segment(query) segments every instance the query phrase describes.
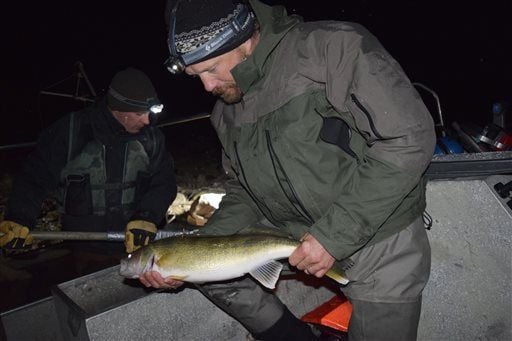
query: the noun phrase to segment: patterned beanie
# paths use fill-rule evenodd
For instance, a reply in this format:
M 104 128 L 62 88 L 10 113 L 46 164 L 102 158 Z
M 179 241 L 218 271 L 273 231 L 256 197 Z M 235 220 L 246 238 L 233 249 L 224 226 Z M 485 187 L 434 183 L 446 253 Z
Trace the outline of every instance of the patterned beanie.
M 152 105 L 159 103 L 155 89 L 149 77 L 143 72 L 135 68 L 129 67 L 130 68 L 117 72 L 111 81 L 107 94 L 107 104 L 110 109 L 125 112 L 139 112 L 148 111 Z
M 169 26 L 169 35 L 168 42 L 172 57 L 182 57 L 184 65 L 194 64 L 220 55 L 235 49 L 251 37 L 254 31 L 255 15 L 248 4 L 240 0 L 168 0 L 166 10 L 166 20 Z

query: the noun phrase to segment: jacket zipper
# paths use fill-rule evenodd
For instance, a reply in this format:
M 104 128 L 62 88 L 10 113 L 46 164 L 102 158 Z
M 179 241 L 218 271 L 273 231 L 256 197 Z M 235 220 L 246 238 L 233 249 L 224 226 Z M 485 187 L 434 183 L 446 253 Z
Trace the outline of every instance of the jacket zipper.
M 240 172 L 240 174 L 235 168 L 234 170 L 235 174 L 239 177 L 241 173 L 243 179 L 246 185 L 240 182 L 241 185 L 246 191 L 262 212 L 267 218 L 270 222 L 277 226 L 281 226 L 282 224 L 278 222 L 278 220 L 274 218 L 271 211 L 265 203 L 260 201 L 256 196 L 250 187 L 245 174 L 241 161 L 238 151 L 237 145 L 237 141 L 233 141 L 235 154 Z M 269 214 L 264 214 L 263 212 L 266 210 Z M 264 210 L 262 208 L 262 207 L 266 209 Z
M 303 218 L 307 220 L 310 225 L 313 225 L 315 221 L 314 220 L 299 198 L 296 192 L 290 179 L 284 169 L 274 149 L 271 141 L 269 129 L 264 132 L 266 133 L 267 145 L 274 170 L 278 182 L 285 195 L 291 204 L 295 209 Z M 292 195 L 295 202 L 289 196 L 288 192 L 284 189 L 283 185 L 279 179 L 279 175 L 277 171 L 278 166 L 286 180 L 288 184 Z M 296 205 L 299 205 L 298 209 Z
M 350 95 L 352 101 L 366 116 L 369 122 L 370 126 L 371 129 L 374 135 L 379 139 L 384 139 L 384 137 L 380 134 L 376 128 L 373 120 L 369 112 L 368 111 L 362 104 L 354 94 Z
M 105 184 L 106 183 L 108 182 L 107 173 L 106 153 L 106 148 L 105 144 L 102 144 L 103 156 L 104 167 L 103 168 L 105 180 Z

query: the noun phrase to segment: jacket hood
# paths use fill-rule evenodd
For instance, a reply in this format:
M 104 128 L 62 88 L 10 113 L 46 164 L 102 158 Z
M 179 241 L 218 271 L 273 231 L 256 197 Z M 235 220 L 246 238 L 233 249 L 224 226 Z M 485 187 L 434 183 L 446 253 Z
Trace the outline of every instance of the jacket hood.
M 300 16 L 294 15 L 288 16 L 286 9 L 282 6 L 270 6 L 256 0 L 250 0 L 249 2 L 257 17 L 260 27 L 260 39 L 258 44 L 252 54 L 244 61 L 231 70 L 231 72 L 242 92 L 246 93 L 252 85 L 264 75 L 264 66 L 269 56 L 273 50 L 290 29 L 304 20 Z

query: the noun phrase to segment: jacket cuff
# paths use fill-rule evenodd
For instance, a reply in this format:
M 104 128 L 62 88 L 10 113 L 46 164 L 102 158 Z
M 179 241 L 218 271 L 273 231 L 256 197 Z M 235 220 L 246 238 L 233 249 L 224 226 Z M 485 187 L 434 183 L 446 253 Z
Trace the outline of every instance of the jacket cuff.
M 332 207 L 329 213 L 315 223 L 311 228 L 309 232 L 312 236 L 316 238 L 320 243 L 335 259 L 340 260 L 347 258 L 364 246 L 372 238 L 373 234 L 369 228 L 365 228 L 356 222 L 345 212 L 338 212 L 334 213 Z
M 152 212 L 144 211 L 138 211 L 133 214 L 129 221 L 138 220 L 142 220 L 150 222 L 154 224 L 158 227 L 159 221 L 157 221 L 151 213 Z

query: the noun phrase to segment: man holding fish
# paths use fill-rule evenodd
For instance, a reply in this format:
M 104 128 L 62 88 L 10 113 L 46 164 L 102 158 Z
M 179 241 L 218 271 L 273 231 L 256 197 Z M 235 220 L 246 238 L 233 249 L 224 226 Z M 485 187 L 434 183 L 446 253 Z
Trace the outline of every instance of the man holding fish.
M 167 7 L 169 58 L 166 65 L 172 74 L 184 72 L 201 80 L 206 91 L 220 97 L 215 106 L 211 119 L 223 147 L 225 171 L 233 178 L 219 207 L 201 234 L 232 237 L 208 237 L 211 245 L 221 245 L 223 250 L 239 247 L 225 242 L 239 236 L 242 229 L 262 223 L 274 227 L 300 242 L 277 257 L 289 254 L 288 260 L 291 265 L 313 276 L 322 277 L 338 265 L 348 264 L 339 278 L 341 289 L 354 306 L 349 328 L 349 340 L 415 340 L 421 307 L 421 295 L 430 273 L 430 248 L 421 217 L 425 207 L 425 182 L 422 175 L 431 159 L 434 148 L 435 135 L 431 116 L 404 72 L 373 35 L 358 24 L 331 21 L 305 22 L 296 15 L 288 16 L 282 6 L 270 7 L 256 0 L 247 2 L 234 0 L 171 0 Z M 316 340 L 308 325 L 298 319 L 270 292 L 265 290 L 249 277 L 236 280 L 198 285 L 201 291 L 220 307 L 240 321 L 257 340 Z M 159 267 L 147 267 L 139 280 L 147 286 L 176 288 L 185 281 L 209 283 L 209 278 L 194 278 L 191 272 L 153 271 Z M 233 273 L 230 278 L 249 272 L 256 278 L 260 263 Z M 213 248 L 211 256 L 214 260 L 221 249 Z M 158 263 L 158 258 L 152 257 L 150 263 Z M 213 280 L 223 279 L 212 275 Z

